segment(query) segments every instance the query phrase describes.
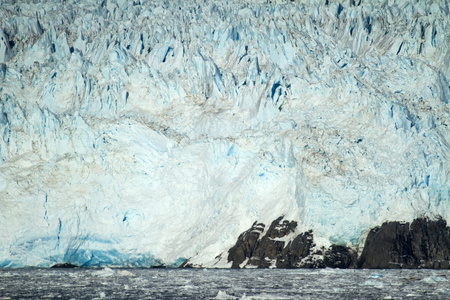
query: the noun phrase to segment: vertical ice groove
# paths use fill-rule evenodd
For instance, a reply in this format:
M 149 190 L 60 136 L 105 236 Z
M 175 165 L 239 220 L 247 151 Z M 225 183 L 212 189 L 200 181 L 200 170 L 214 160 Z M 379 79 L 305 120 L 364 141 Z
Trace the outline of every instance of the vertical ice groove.
M 60 241 L 61 237 L 60 236 L 62 228 L 62 223 L 61 218 L 58 218 L 58 225 L 57 240 L 56 249 L 59 250 L 60 245 Z
M 0 214 L 0 227 L 5 229 L 4 239 L 0 239 L 0 265 L 20 265 L 21 260 L 31 265 L 46 266 L 55 258 L 86 264 L 134 264 L 173 263 L 180 257 L 192 257 L 204 265 L 231 246 L 237 235 L 256 221 L 268 223 L 284 213 L 297 221 L 302 229 L 311 229 L 325 243 L 337 240 L 352 246 L 362 242 L 364 231 L 388 219 L 407 220 L 419 215 L 441 215 L 450 221 L 449 171 L 450 25 L 448 2 L 420 0 L 413 4 L 406 1 L 214 1 L 128 1 L 116 0 L 85 2 L 70 0 L 59 3 L 7 1 L 0 6 L 0 203 L 9 212 Z M 17 241 L 15 232 L 27 232 L 22 241 Z

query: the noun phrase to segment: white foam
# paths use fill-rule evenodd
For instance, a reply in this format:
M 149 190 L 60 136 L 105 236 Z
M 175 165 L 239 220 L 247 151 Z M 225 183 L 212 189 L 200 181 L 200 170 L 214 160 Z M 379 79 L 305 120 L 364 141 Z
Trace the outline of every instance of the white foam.
M 239 299 L 236 297 L 228 295 L 225 291 L 219 291 L 217 295 L 216 295 L 214 299 Z
M 110 268 L 106 267 L 100 270 L 92 272 L 93 277 L 94 276 L 105 277 L 110 277 L 115 275 L 116 273 L 115 271 Z

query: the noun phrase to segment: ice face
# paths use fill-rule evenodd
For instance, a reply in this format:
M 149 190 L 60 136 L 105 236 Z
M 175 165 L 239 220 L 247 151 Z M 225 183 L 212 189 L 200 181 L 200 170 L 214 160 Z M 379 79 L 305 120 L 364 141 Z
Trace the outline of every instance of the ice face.
M 138 265 L 179 264 L 183 258 L 191 258 L 191 262 L 209 266 L 215 263 L 214 257 L 232 247 L 238 235 L 257 220 L 267 224 L 281 215 L 298 222 L 300 231 L 312 229 L 319 244 L 361 245 L 368 229 L 387 220 L 409 220 L 422 215 L 450 217 L 449 180 L 449 133 L 450 23 L 448 3 L 424 1 L 414 4 L 403 1 L 376 1 L 355 6 L 326 1 L 296 2 L 235 1 L 206 3 L 201 1 L 117 1 L 48 3 L 5 3 L 0 9 L 0 229 L 0 266 L 47 266 L 64 261 L 85 265 Z

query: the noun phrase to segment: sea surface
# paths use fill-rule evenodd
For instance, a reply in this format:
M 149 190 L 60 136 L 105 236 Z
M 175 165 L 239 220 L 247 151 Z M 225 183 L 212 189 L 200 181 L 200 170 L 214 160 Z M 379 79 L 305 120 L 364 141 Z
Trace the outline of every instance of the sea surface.
M 298 269 L 294 270 L 278 269 L 245 269 L 241 270 L 229 269 L 116 269 L 105 268 L 101 269 L 18 269 L 0 270 L 0 299 L 116 299 L 450 299 L 450 270 L 350 270 L 328 269 Z

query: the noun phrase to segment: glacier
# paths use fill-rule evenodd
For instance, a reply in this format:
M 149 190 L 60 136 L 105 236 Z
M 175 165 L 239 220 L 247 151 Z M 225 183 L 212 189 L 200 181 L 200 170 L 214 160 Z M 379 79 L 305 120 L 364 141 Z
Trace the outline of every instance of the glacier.
M 318 245 L 340 244 L 360 248 L 370 228 L 387 220 L 409 221 L 422 216 L 450 218 L 450 5 L 445 1 L 378 0 L 374 1 L 242 1 L 57 0 L 53 1 L 0 1 L 0 24 L 0 267 L 45 267 L 64 262 L 85 266 L 178 266 L 187 258 L 197 265 L 231 267 L 216 258 L 233 246 L 238 236 L 256 221 L 268 224 L 281 215 L 298 222 L 299 232 L 312 229 Z

